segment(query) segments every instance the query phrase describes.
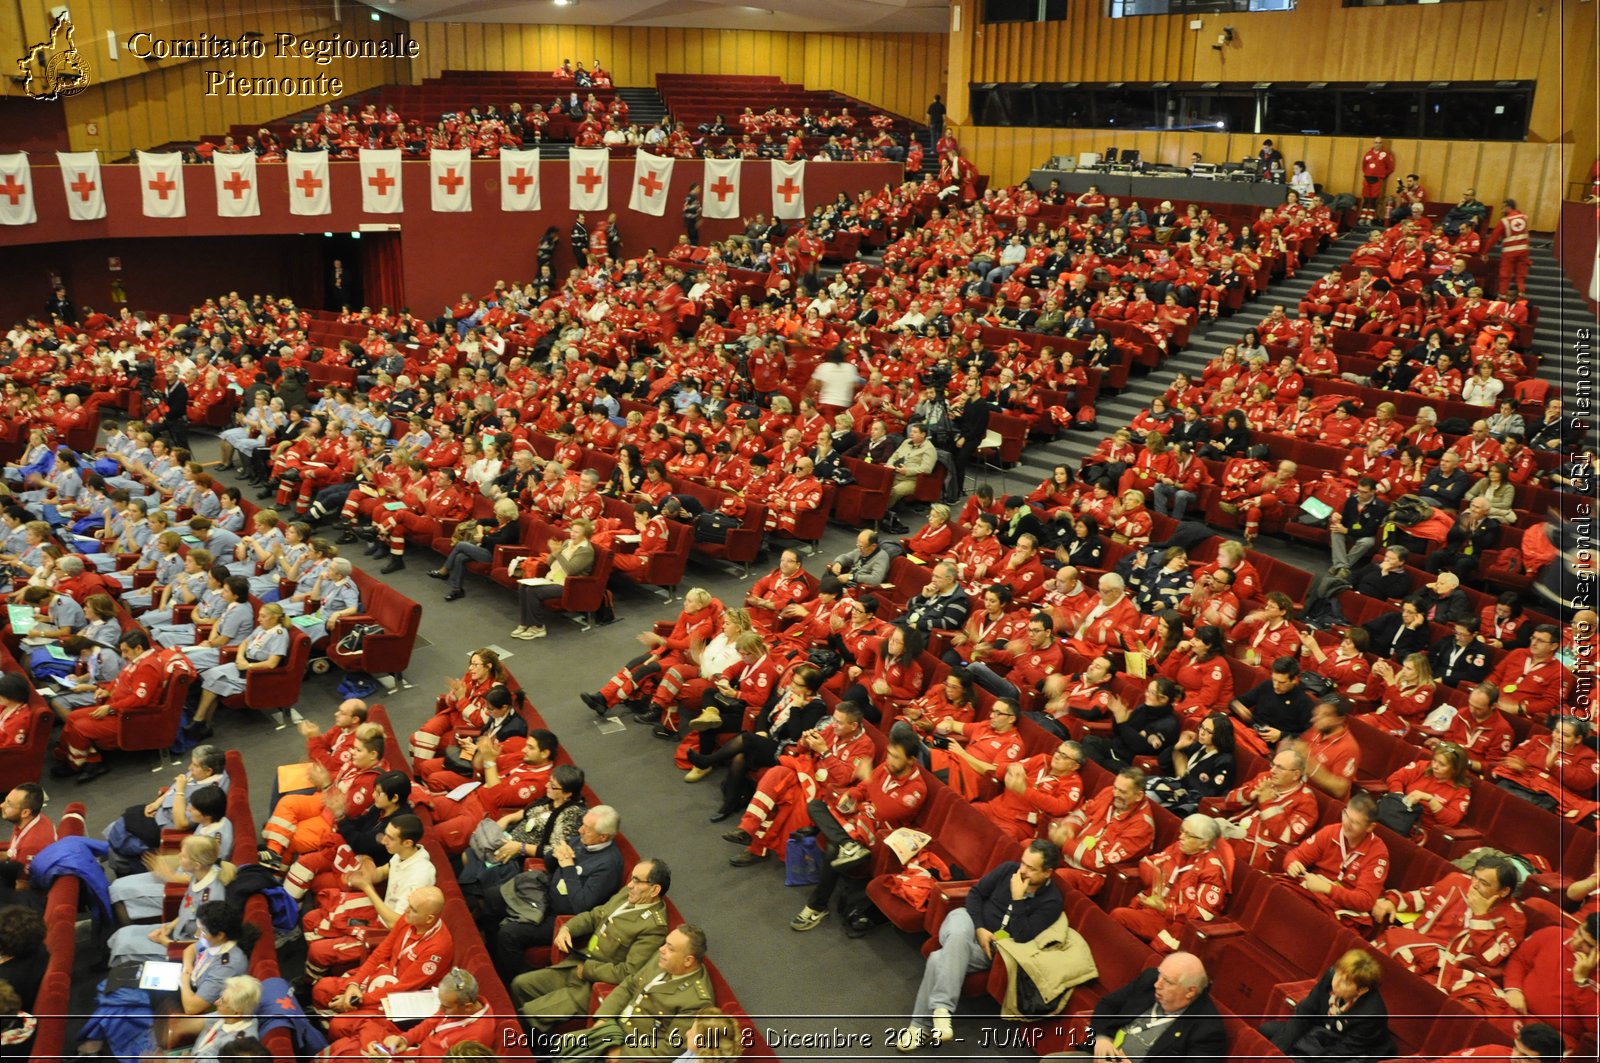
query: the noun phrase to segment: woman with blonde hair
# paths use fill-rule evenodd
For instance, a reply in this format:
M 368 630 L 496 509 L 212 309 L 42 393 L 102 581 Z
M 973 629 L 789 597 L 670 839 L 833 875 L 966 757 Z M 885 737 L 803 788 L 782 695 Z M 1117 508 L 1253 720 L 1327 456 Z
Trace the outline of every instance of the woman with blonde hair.
M 1337 1059 L 1344 1063 L 1366 1063 L 1392 1057 L 1396 1046 L 1388 1027 L 1388 1011 L 1379 991 L 1383 969 L 1372 953 L 1354 948 L 1340 957 L 1327 971 L 1286 1020 L 1262 1024 L 1261 1030 L 1284 1054 L 1303 1063 L 1321 1059 Z
M 1382 683 L 1382 689 L 1378 691 L 1379 704 L 1370 723 L 1389 734 L 1403 736 L 1421 725 L 1434 705 L 1436 685 L 1427 653 L 1415 652 L 1406 656 L 1397 670 L 1390 661 L 1379 661 L 1372 667 L 1372 677 L 1375 683 Z
M 235 866 L 223 860 L 218 840 L 212 836 L 190 835 L 181 844 L 177 865 L 178 874 L 187 876 L 188 882 L 176 916 L 168 922 L 156 924 L 130 923 L 113 933 L 109 941 L 110 965 L 146 959 L 166 960 L 169 945 L 195 940 L 197 912 L 204 903 L 226 899 L 224 891 L 235 875 Z M 112 899 L 129 918 L 143 917 L 149 910 L 130 889 L 117 890 L 113 887 Z M 147 866 L 158 857 L 148 853 Z
M 708 1009 L 697 1013 L 683 1040 L 684 1050 L 673 1063 L 692 1063 L 690 1061 L 738 1058 L 743 1053 L 744 1041 L 737 1019 L 714 1009 Z

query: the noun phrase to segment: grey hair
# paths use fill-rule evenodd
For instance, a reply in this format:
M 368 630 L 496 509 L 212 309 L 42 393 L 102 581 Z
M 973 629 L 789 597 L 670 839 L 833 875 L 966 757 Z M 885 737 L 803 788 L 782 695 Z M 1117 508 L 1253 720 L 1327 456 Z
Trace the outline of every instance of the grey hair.
M 346 558 L 333 558 L 330 564 L 330 569 L 336 576 L 341 577 L 349 576 L 352 571 L 352 563 Z
M 594 817 L 593 824 L 596 831 L 611 838 L 620 832 L 620 815 L 614 807 L 602 804 L 592 807 L 591 812 Z
M 1200 838 L 1209 845 L 1215 843 L 1221 835 L 1221 827 L 1214 818 L 1200 813 L 1196 813 L 1186 817 L 1182 822 L 1183 828 Z
M 440 982 L 440 987 L 449 989 L 459 995 L 462 1003 L 477 1003 L 480 999 L 479 995 L 480 991 L 478 981 L 472 973 L 461 968 L 457 967 L 448 972 Z
M 239 975 L 228 978 L 224 983 L 221 996 L 239 1015 L 254 1015 L 258 1010 L 262 993 L 262 983 L 255 977 L 248 975 Z

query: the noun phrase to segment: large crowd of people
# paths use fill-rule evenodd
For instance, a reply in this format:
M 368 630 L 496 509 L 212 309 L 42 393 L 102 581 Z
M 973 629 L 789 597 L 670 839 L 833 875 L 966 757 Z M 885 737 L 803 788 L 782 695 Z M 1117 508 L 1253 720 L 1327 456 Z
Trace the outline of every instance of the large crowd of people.
M 581 148 L 637 148 L 677 158 L 822 159 L 837 161 L 903 161 L 913 173 L 920 169 L 924 145 L 888 112 L 868 107 L 853 115 L 848 104 L 833 111 L 821 106 L 746 107 L 730 117 L 719 113 L 702 122 L 676 120 L 669 114 L 653 122 L 631 122 L 628 99 L 614 91 L 611 78 L 596 59 L 593 68 L 565 64 L 554 72 L 549 82 L 559 89 L 549 101 L 468 102 L 434 115 L 401 114 L 394 101 L 369 98 L 351 103 L 326 104 L 312 116 L 276 129 L 264 126 L 238 140 L 232 135 L 201 141 L 185 152 L 188 162 L 210 162 L 216 154 L 253 154 L 266 163 L 283 163 L 286 152 L 325 152 L 334 160 L 354 160 L 362 149 L 398 149 L 408 158 L 426 158 L 435 150 L 467 150 L 476 158 L 497 158 L 503 149 L 533 148 L 549 142 L 569 143 Z M 932 147 L 944 154 L 941 134 L 934 134 Z
M 1166 958 L 1095 1007 L 1098 1056 L 1211 1053 L 1224 1035 L 1192 929 L 1225 916 L 1243 875 L 1280 875 L 1367 947 L 1339 958 L 1270 1038 L 1289 1054 L 1384 1055 L 1382 972 L 1403 969 L 1471 1007 L 1540 1059 L 1595 1046 L 1596 876 L 1562 867 L 1566 903 L 1529 934 L 1528 858 L 1503 831 L 1436 883 L 1391 887 L 1382 825 L 1416 848 L 1475 818 L 1475 779 L 1581 830 L 1594 827 L 1597 758 L 1573 686 L 1595 669 L 1595 612 L 1505 595 L 1473 599 L 1503 521 L 1521 530 L 1518 574 L 1565 561 L 1565 527 L 1517 505 L 1532 485 L 1579 489 L 1583 473 L 1539 459 L 1577 446 L 1581 428 L 1551 394 L 1530 427 L 1526 297 L 1485 298 L 1471 224 L 1448 238 L 1411 212 L 1358 248 L 1353 281 L 1327 277 L 1297 310 L 1275 307 L 1222 355 L 1026 496 L 965 491 L 991 416 L 1010 413 L 1050 437 L 1094 405 L 1085 373 L 1181 346 L 1194 326 L 1294 272 L 1341 224 L 1321 200 L 1296 195 L 1237 229 L 1199 204 L 1179 210 L 1021 187 L 979 192 L 970 166 L 951 155 L 944 174 L 823 205 L 795 229 L 762 223 L 722 243 L 619 258 L 599 247 L 577 269 L 464 297 L 431 320 L 386 307 L 342 314 L 366 338 L 324 344 L 320 318 L 286 300 L 219 296 L 179 320 L 78 311 L 62 299 L 0 341 L 9 432 L 30 443 L 7 470 L 5 563 L 34 619 L 30 673 L 59 684 L 55 776 L 98 777 L 125 715 L 184 669 L 196 677 L 190 735 L 204 741 L 218 703 L 285 659 L 291 620 L 312 640 L 361 602 L 340 546 L 361 542 L 393 572 L 417 543 L 448 542 L 432 569 L 449 603 L 467 594 L 466 566 L 519 546 L 508 576 L 523 610 L 512 638 L 545 638 L 547 611 L 604 558 L 626 579 L 682 525 L 758 512 L 776 562 L 736 603 L 690 589 L 679 615 L 582 701 L 648 721 L 690 784 L 721 774 L 715 812 L 739 869 L 774 862 L 810 836 L 818 877 L 792 929 L 813 931 L 837 908 L 851 934 L 880 924 L 862 882 L 940 794 L 973 806 L 1014 855 L 970 872 L 973 889 L 944 919 L 898 1046 L 908 1051 L 951 1038 L 963 979 L 1053 931 L 1068 893 L 1106 902 L 1113 922 Z M 479 980 L 502 977 L 545 1053 L 602 1054 L 650 1028 L 726 1040 L 705 966 L 706 932 L 663 917 L 671 873 L 658 858 L 623 867 L 617 809 L 585 802 L 584 784 L 491 649 L 481 649 L 409 741 L 415 781 L 386 762 L 386 735 L 359 701 L 341 705 L 329 731 L 307 726 L 307 787 L 275 796 L 256 858 L 301 906 L 305 1007 L 327 1020 L 330 1058 L 437 1052 L 490 1030 Z M 234 976 L 255 937 L 230 901 L 221 752 L 204 745 L 168 790 L 110 827 L 121 962 L 186 946 L 172 1020 L 128 1032 L 128 1005 L 105 992 L 85 1042 L 247 1038 L 259 988 Z M 791 541 L 849 474 L 846 457 L 893 470 L 888 519 L 815 567 Z M 1330 563 L 1299 604 L 1251 545 L 1292 523 L 1328 531 Z M 233 401 L 223 457 L 282 510 L 246 511 L 187 450 L 187 426 Z M 441 913 L 456 879 L 494 965 L 466 971 Z M 84 414 L 121 407 L 142 378 L 146 408 L 80 454 L 58 443 Z M 1473 424 L 1362 406 L 1366 388 L 1497 411 Z M 882 233 L 882 264 L 816 270 L 819 244 L 844 229 Z M 38 787 L 7 796 L 14 860 L 48 840 Z M 436 987 L 439 1013 L 403 1031 L 378 1006 L 388 993 Z M 27 743 L 26 680 L 0 678 L 4 742 Z M 1266 453 L 1277 441 L 1334 444 L 1342 465 L 1315 470 Z M 1380 738 L 1415 747 L 1386 779 L 1357 778 Z M 177 920 L 135 930 L 167 882 L 187 883 Z M 925 528 L 900 525 L 922 480 L 946 469 Z M 600 981 L 618 985 L 586 1030 L 561 1032 Z M 193 831 L 174 864 L 151 859 L 166 830 Z M 310 370 L 354 376 L 309 395 Z M 118 600 L 137 623 L 125 630 L 97 599 Z M 529 971 L 529 949 L 570 957 Z M 439 866 L 429 838 L 460 862 Z

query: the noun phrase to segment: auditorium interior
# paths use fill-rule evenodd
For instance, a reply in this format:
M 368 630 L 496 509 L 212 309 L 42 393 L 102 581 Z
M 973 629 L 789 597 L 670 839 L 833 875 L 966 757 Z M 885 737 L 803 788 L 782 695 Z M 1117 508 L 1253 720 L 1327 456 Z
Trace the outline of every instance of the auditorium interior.
M 1595 1058 L 1600 1016 L 1600 861 L 1594 340 L 1600 296 L 1600 20 L 1589 0 L 928 0 L 659 4 L 630 0 L 0 1 L 0 35 L 18 60 L 0 95 L 0 574 L 12 582 L 0 638 L 0 845 L 0 1056 L 264 1058 L 1012 1058 L 1306 1059 Z M 654 894 L 629 949 L 603 933 Z M 184 803 L 208 785 L 226 788 L 225 814 Z

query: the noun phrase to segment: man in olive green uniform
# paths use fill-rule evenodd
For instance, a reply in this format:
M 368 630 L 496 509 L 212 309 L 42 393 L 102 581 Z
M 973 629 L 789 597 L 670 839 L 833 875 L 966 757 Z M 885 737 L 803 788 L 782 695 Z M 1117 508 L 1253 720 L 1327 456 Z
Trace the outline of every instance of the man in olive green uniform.
M 570 1018 L 586 1016 L 593 982 L 620 984 L 629 974 L 651 963 L 667 936 L 667 914 L 663 898 L 670 885 L 670 871 L 663 860 L 640 860 L 623 889 L 600 906 L 575 916 L 555 932 L 554 944 L 568 955 L 548 968 L 519 975 L 510 986 L 513 1001 L 535 1030 L 547 1031 Z
M 704 965 L 706 935 L 697 925 L 683 924 L 670 932 L 653 961 L 628 976 L 597 1008 L 594 1025 L 587 1030 L 562 1036 L 555 1057 L 601 1057 L 618 1048 L 622 1059 L 675 1059 L 682 1054 L 685 1037 L 699 1010 L 716 1005 L 710 979 Z

